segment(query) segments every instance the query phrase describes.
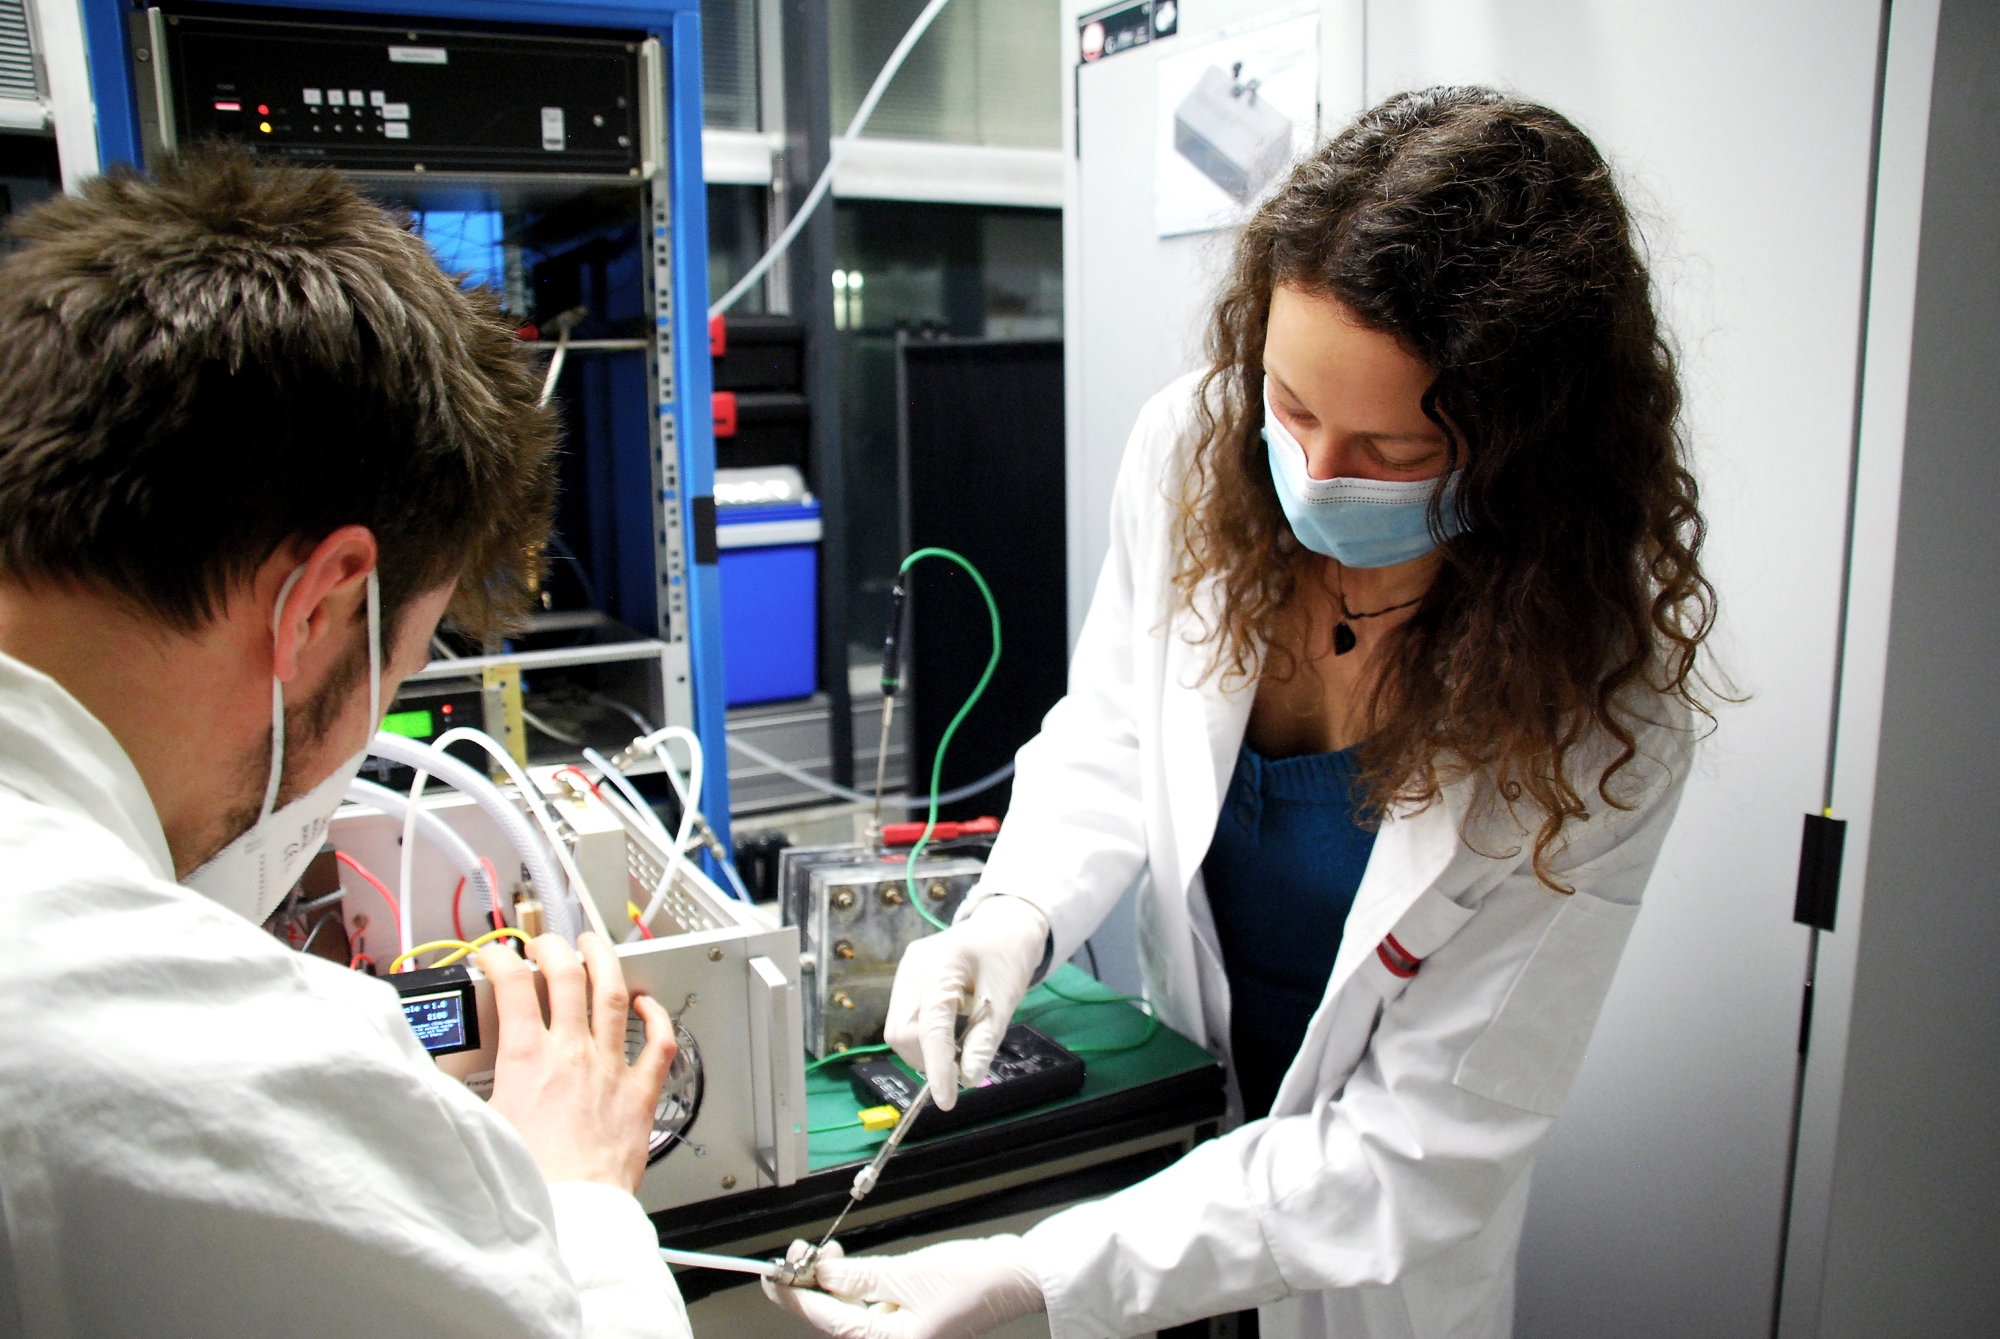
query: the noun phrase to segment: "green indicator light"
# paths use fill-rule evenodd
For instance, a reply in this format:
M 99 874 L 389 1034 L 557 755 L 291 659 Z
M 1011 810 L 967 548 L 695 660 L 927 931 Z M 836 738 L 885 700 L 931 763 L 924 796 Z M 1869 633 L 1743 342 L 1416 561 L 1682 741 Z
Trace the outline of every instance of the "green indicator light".
M 388 732 L 416 739 L 430 739 L 435 733 L 432 712 L 426 708 L 388 714 L 382 721 L 381 728 Z

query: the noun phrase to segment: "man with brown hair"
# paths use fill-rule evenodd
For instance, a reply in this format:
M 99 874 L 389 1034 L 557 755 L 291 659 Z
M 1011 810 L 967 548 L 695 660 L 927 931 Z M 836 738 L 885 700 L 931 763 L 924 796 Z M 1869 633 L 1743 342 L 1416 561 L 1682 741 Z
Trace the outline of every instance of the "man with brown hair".
M 460 292 L 413 236 L 332 173 L 260 170 L 227 155 L 91 182 L 80 198 L 52 201 L 16 224 L 24 244 L 0 270 L 0 1088 L 0 1334 L 686 1335 L 685 1311 L 634 1196 L 672 1032 L 658 1003 L 633 999 L 653 1039 L 634 1065 L 624 1059 L 627 990 L 608 944 L 541 937 L 529 948 L 548 986 L 546 1024 L 519 959 L 488 951 L 504 1020 L 491 1105 L 439 1074 L 411 1035 L 388 984 L 290 950 L 258 928 L 311 852 L 381 713 L 447 611 L 472 635 L 497 634 L 526 610 L 552 503 L 556 431 L 518 346 L 490 300 Z

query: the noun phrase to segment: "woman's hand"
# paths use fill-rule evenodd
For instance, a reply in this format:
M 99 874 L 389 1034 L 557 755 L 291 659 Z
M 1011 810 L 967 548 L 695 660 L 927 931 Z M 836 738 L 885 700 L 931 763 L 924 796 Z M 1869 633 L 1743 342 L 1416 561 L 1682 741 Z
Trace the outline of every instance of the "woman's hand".
M 965 1034 L 962 1053 L 963 1083 L 974 1084 L 983 1078 L 1048 948 L 1049 924 L 1037 907 L 1019 898 L 998 894 L 978 904 L 967 918 L 939 933 L 910 944 L 899 966 L 885 1022 L 885 1039 L 904 1060 L 928 1077 L 937 1107 L 952 1110 L 959 1090 L 961 1061 L 956 1026 L 960 1012 L 978 1015 Z
M 785 1287 L 766 1280 L 763 1287 L 770 1299 L 834 1339 L 972 1339 L 1017 1319 L 1046 1309 L 1040 1282 L 1019 1236 L 1005 1235 L 941 1243 L 902 1256 L 845 1258 L 836 1242 L 819 1255 L 815 1271 L 821 1293 Z
M 548 1000 L 546 1025 L 534 976 L 513 952 L 496 945 L 480 951 L 478 965 L 492 981 L 500 1029 L 490 1105 L 522 1135 L 548 1183 L 587 1180 L 635 1193 L 643 1174 L 658 1097 L 675 1051 L 673 1024 L 665 1008 L 649 996 L 630 997 L 615 953 L 600 937 L 587 932 L 579 937 L 582 961 L 559 936 L 545 934 L 533 940 L 526 951 L 540 969 Z M 633 1064 L 626 1064 L 627 1008 L 636 1009 L 646 1026 L 647 1043 Z

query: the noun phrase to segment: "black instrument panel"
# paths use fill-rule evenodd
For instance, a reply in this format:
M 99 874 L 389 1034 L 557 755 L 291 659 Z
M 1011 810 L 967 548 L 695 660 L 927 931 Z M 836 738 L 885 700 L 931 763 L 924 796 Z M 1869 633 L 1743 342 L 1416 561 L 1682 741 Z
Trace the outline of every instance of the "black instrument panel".
M 639 176 L 644 154 L 640 54 L 645 34 L 613 38 L 396 27 L 170 12 L 163 21 L 177 143 L 184 147 L 206 140 L 230 141 L 261 155 L 361 171 Z

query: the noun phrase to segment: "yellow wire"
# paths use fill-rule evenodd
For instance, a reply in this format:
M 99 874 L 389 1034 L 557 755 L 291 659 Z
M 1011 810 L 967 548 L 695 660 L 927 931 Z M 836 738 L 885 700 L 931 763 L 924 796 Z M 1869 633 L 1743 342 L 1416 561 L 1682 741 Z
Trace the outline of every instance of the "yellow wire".
M 459 950 L 433 964 L 433 968 L 450 965 L 477 950 L 501 939 L 510 937 L 518 940 L 524 944 L 531 942 L 530 936 L 516 927 L 506 926 L 480 936 Z
M 508 926 L 500 928 L 469 942 L 456 939 L 432 941 L 416 946 L 393 959 L 388 969 L 389 974 L 397 973 L 404 963 L 420 954 L 441 949 L 455 950 L 447 956 L 432 964 L 433 969 L 454 964 L 478 949 L 505 937 L 511 937 L 527 943 L 530 937 L 515 927 Z

